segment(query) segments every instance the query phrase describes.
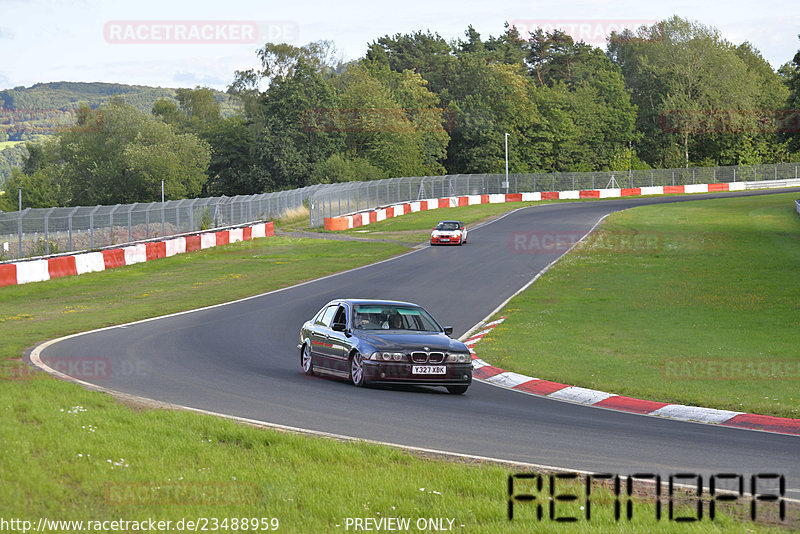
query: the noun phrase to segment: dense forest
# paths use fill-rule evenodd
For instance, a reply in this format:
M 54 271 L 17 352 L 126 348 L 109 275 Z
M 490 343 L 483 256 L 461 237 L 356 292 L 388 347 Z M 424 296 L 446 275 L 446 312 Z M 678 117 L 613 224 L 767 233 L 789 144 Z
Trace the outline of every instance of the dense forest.
M 42 142 L 28 143 L 21 167 L 11 172 L 7 189 L 22 186 L 25 206 L 69 205 L 156 200 L 162 177 L 168 185 L 168 197 L 246 194 L 301 187 L 309 184 L 452 173 L 500 173 L 504 166 L 504 134 L 508 133 L 510 172 L 590 171 L 728 165 L 797 161 L 800 150 L 800 51 L 776 71 L 750 43 L 731 44 L 714 28 L 676 17 L 609 37 L 605 50 L 574 40 L 558 30 L 522 35 L 508 24 L 500 35 L 484 38 L 470 25 L 461 39 L 449 41 L 430 31 L 384 36 L 369 44 L 366 56 L 348 63 L 337 62 L 333 43 L 322 41 L 300 46 L 268 42 L 257 52 L 261 68 L 235 72 L 227 94 L 238 110 L 209 88 L 181 89 L 158 97 L 163 89 L 143 88 L 133 96 L 113 96 L 115 86 L 97 87 L 96 99 L 70 108 L 73 122 Z M 67 102 L 76 83 L 0 92 L 2 102 L 43 106 L 52 91 L 51 104 Z M 0 209 L 9 209 L 9 198 L 0 197 Z M 60 121 L 56 113 L 46 120 Z

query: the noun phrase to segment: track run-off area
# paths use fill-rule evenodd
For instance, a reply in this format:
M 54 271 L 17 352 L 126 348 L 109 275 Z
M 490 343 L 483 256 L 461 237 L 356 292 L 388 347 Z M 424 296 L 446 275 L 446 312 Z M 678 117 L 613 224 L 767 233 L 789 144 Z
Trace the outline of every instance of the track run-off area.
M 46 343 L 33 350 L 32 359 L 47 362 L 102 358 L 111 368 L 129 370 L 93 382 L 102 389 L 194 409 L 310 431 L 410 447 L 595 473 L 696 473 L 706 477 L 719 473 L 755 474 L 776 472 L 786 476 L 786 498 L 800 499 L 800 437 L 673 420 L 584 406 L 525 394 L 476 381 L 464 396 L 448 395 L 443 388 L 356 388 L 341 380 L 305 376 L 300 369 L 297 346 L 299 326 L 329 300 L 340 297 L 395 299 L 419 303 L 443 323 L 454 327 L 453 337 L 463 336 L 555 260 L 553 253 L 520 253 L 510 246 L 510 237 L 521 232 L 585 235 L 610 213 L 643 205 L 798 191 L 785 189 L 776 191 L 645 198 L 538 205 L 522 208 L 470 230 L 469 244 L 461 247 L 423 247 L 386 261 L 235 302 L 81 334 Z

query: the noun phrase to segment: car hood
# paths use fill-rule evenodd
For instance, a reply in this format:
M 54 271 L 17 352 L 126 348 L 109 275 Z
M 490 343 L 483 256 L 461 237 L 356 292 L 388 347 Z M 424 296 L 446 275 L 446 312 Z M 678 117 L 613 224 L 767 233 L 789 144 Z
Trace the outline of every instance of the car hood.
M 367 332 L 365 331 L 358 333 L 358 337 L 371 345 L 376 349 L 381 350 L 403 349 L 404 350 L 418 350 L 423 351 L 427 347 L 427 351 L 452 351 L 467 352 L 468 350 L 464 344 L 457 340 L 452 339 L 442 333 L 426 333 L 384 332 L 378 333 L 373 331 Z
M 443 234 L 447 235 L 456 234 L 460 234 L 462 230 L 433 230 L 431 235 L 439 235 Z

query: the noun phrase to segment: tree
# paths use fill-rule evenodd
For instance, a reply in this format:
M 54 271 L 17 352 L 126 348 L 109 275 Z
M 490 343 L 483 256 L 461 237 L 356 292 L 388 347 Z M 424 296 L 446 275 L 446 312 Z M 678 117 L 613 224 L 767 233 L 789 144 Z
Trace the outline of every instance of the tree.
M 83 106 L 77 112 L 75 125 L 56 134 L 55 142 L 29 148 L 31 155 L 23 166 L 29 178 L 49 183 L 54 195 L 46 200 L 54 205 L 85 205 L 160 201 L 160 183 L 164 181 L 166 197 L 174 199 L 198 196 L 205 179 L 205 171 L 209 162 L 209 146 L 193 134 L 176 134 L 170 126 L 120 100 L 113 100 L 95 110 Z
M 788 64 L 784 70 L 784 79 L 789 92 L 785 108 L 787 112 L 787 119 L 784 123 L 782 130 L 783 138 L 787 140 L 789 149 L 796 154 L 800 151 L 800 50 L 798 50 L 790 64 Z
M 221 115 L 221 107 L 212 89 L 198 87 L 194 89 L 177 89 L 176 94 L 177 102 L 164 99 L 155 103 L 153 113 L 179 132 L 195 134 L 210 145 L 210 159 L 208 171 L 208 178 L 203 187 L 202 194 L 207 195 L 235 195 L 261 193 L 260 186 L 254 179 L 254 132 L 248 121 L 239 114 L 223 119 Z
M 22 186 L 23 208 L 44 208 L 58 205 L 60 194 L 58 183 L 52 180 L 51 176 L 39 170 L 30 175 L 25 174 L 18 168 L 14 168 L 4 186 L 6 194 L 0 196 L 0 211 L 13 212 L 19 209 L 18 188 Z
M 257 130 L 255 141 L 255 181 L 262 192 L 303 187 L 310 184 L 309 178 L 315 165 L 326 160 L 333 154 L 342 151 L 344 147 L 344 134 L 316 120 L 320 113 L 324 116 L 338 108 L 336 91 L 323 77 L 316 67 L 300 58 L 293 68 L 291 75 L 273 79 L 268 90 L 258 98 L 258 108 L 250 111 L 254 114 L 251 118 Z
M 391 71 L 388 67 L 367 60 L 358 65 L 350 65 L 333 80 L 337 88 L 340 109 L 338 114 L 343 120 L 342 129 L 345 133 L 345 149 L 350 156 L 363 158 L 390 176 L 418 176 L 443 174 L 444 168 L 439 161 L 444 159 L 449 137 L 443 126 L 443 110 L 437 107 L 438 97 L 427 89 L 425 80 L 419 75 L 409 70 L 399 73 Z
M 203 194 L 215 196 L 224 195 L 229 196 L 251 194 L 257 194 L 263 192 L 260 185 L 254 179 L 254 149 L 255 141 L 252 129 L 244 118 L 239 115 L 219 120 L 202 133 L 202 138 L 208 142 L 211 148 L 211 153 L 208 171 L 209 178 L 203 188 Z
M 412 71 L 422 76 L 430 85 L 430 89 L 436 93 L 440 93 L 446 71 L 455 59 L 452 46 L 442 37 L 437 33 L 431 33 L 429 29 L 427 32 L 418 31 L 411 34 L 396 34 L 391 37 L 387 35 L 369 44 L 366 59 L 385 65 L 395 72 Z
M 547 124 L 540 111 L 533 84 L 520 67 L 499 63 L 487 63 L 480 54 L 468 54 L 459 58 L 448 72 L 443 93 L 453 114 L 454 127 L 451 136 L 446 166 L 449 173 L 501 173 L 504 166 L 504 133 L 511 133 L 509 163 L 514 172 L 529 172 L 545 168 L 547 155 L 551 148 L 551 141 L 546 132 Z
M 621 67 L 633 101 L 640 108 L 636 126 L 643 134 L 636 146 L 644 159 L 655 166 L 666 167 L 695 164 L 715 165 L 724 164 L 758 163 L 781 152 L 775 141 L 775 133 L 761 133 L 759 112 L 776 104 L 785 94 L 778 77 L 749 42 L 737 47 L 721 38 L 716 29 L 675 17 L 642 29 L 635 34 L 629 31 L 612 35 L 609 44 L 608 56 Z

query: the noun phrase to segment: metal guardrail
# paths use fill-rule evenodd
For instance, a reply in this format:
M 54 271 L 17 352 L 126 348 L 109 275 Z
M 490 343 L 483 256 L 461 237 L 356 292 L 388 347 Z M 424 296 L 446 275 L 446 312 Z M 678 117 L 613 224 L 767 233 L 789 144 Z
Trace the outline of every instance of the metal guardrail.
M 440 197 L 485 194 L 603 189 L 732 182 L 752 182 L 797 179 L 800 163 L 668 169 L 638 170 L 627 172 L 590 172 L 510 174 L 507 183 L 503 174 L 464 174 L 427 177 L 413 177 L 333 184 L 317 189 L 311 196 L 309 202 L 310 226 L 314 228 L 323 226 L 325 217 L 333 217 L 399 203 Z
M 56 208 L 29 208 L 20 212 L 0 213 L 0 261 L 4 261 L 76 251 L 91 250 L 164 236 L 179 235 L 212 228 L 235 225 L 281 217 L 291 210 L 301 208 L 318 185 L 299 189 L 255 195 L 190 199 L 163 202 L 141 203 L 110 206 Z

